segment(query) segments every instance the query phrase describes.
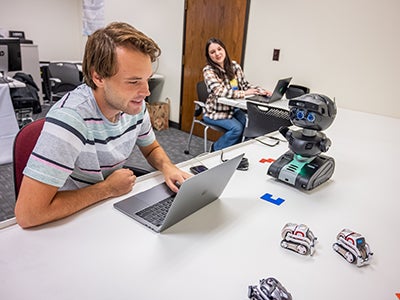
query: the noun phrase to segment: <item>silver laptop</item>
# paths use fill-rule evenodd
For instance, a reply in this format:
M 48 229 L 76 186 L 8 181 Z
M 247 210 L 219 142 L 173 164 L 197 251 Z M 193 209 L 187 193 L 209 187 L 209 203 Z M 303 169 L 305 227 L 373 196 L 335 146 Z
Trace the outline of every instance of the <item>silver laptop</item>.
M 207 170 L 191 177 L 183 182 L 179 190 L 176 194 L 170 190 L 168 186 L 164 183 L 158 185 L 121 201 L 114 203 L 114 207 L 118 210 L 155 231 L 160 232 L 173 225 L 210 203 L 216 200 L 221 195 L 241 160 L 244 154 L 238 156 Z
M 281 100 L 286 91 L 292 78 L 291 76 L 290 78 L 280 79 L 277 84 L 271 96 L 255 95 L 248 97 L 246 97 L 246 99 L 263 103 L 271 103 L 279 100 Z

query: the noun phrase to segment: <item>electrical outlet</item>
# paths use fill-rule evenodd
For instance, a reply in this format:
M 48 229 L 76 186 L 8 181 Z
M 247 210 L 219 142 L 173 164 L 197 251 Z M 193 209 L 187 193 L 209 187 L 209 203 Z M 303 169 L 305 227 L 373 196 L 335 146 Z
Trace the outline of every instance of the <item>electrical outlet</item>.
M 280 51 L 280 49 L 274 49 L 273 52 L 273 56 L 272 60 L 275 61 L 279 61 Z

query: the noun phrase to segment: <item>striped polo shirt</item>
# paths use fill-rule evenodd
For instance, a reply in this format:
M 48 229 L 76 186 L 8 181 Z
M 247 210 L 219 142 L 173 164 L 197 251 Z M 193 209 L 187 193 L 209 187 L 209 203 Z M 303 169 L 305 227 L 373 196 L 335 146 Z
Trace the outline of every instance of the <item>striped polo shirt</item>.
M 102 181 L 114 171 L 122 167 L 132 152 L 135 145 L 142 146 L 150 145 L 154 141 L 155 137 L 145 103 L 140 113 L 135 115 L 121 114 L 117 122 L 113 123 L 106 119 L 98 107 L 93 95 L 91 88 L 83 84 L 59 100 L 48 112 L 42 132 L 23 173 L 27 176 L 47 184 L 59 187 L 62 190 L 78 189 Z

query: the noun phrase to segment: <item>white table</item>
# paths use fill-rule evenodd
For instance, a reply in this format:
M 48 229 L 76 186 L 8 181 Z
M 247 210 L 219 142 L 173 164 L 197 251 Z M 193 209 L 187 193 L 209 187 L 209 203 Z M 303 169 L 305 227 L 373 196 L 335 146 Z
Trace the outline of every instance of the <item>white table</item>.
M 13 144 L 15 136 L 19 130 L 18 123 L 15 114 L 12 102 L 10 95 L 10 87 L 6 84 L 0 84 L 0 164 L 12 163 L 12 152 Z
M 262 103 L 255 101 L 254 101 L 247 99 L 249 96 L 248 97 L 236 99 L 223 97 L 218 98 L 219 103 L 231 106 L 241 108 L 239 109 L 247 110 L 247 107 L 246 102 L 250 101 L 251 102 L 258 104 L 265 105 L 286 109 L 288 109 L 288 103 L 289 99 L 283 98 L 280 100 L 270 103 Z
M 336 159 L 336 169 L 332 178 L 325 184 L 310 192 L 299 191 L 266 175 L 269 164 L 259 162 L 263 158 L 276 158 L 287 150 L 287 142 L 272 148 L 253 141 L 229 148 L 223 153 L 226 158 L 245 152 L 250 162 L 250 169 L 246 172 L 237 171 L 219 199 L 160 234 L 154 233 L 113 208 L 113 204 L 124 196 L 103 202 L 63 220 L 26 231 L 16 225 L 0 230 L 0 299 L 142 299 L 231 299 L 247 299 L 247 286 L 257 284 L 260 279 L 272 276 L 277 278 L 296 299 L 396 299 L 395 293 L 400 293 L 400 227 L 397 171 L 400 167 L 398 156 L 400 119 L 396 119 L 339 109 L 336 120 L 326 133 L 334 143 L 327 154 Z M 337 234 L 345 226 L 363 234 L 374 253 L 371 264 L 360 268 L 348 263 L 331 249 Z M 305 223 L 318 238 L 315 254 L 311 257 L 297 254 L 280 247 L 280 232 L 286 222 Z M 163 180 L 157 172 L 143 177 L 132 193 L 141 191 Z M 201 161 L 210 167 L 218 163 L 220 152 L 180 164 L 185 169 Z M 266 193 L 285 199 L 282 205 L 278 206 L 260 199 Z

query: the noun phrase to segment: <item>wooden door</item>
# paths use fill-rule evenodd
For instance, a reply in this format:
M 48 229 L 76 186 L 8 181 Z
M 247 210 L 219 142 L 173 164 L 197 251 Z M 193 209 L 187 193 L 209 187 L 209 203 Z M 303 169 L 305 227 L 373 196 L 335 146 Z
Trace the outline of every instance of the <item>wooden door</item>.
M 185 29 L 184 36 L 181 97 L 181 107 L 180 122 L 182 130 L 189 132 L 191 127 L 193 117 L 194 107 L 193 101 L 197 99 L 196 86 L 197 82 L 203 80 L 202 68 L 206 65 L 205 50 L 205 44 L 209 38 L 214 37 L 221 39 L 227 48 L 230 58 L 241 64 L 243 62 L 248 13 L 250 0 L 245 1 L 241 0 L 187 0 L 185 11 Z M 210 130 L 209 139 L 214 140 L 220 136 L 218 134 L 214 134 Z M 202 136 L 202 131 L 195 128 L 195 135 Z

